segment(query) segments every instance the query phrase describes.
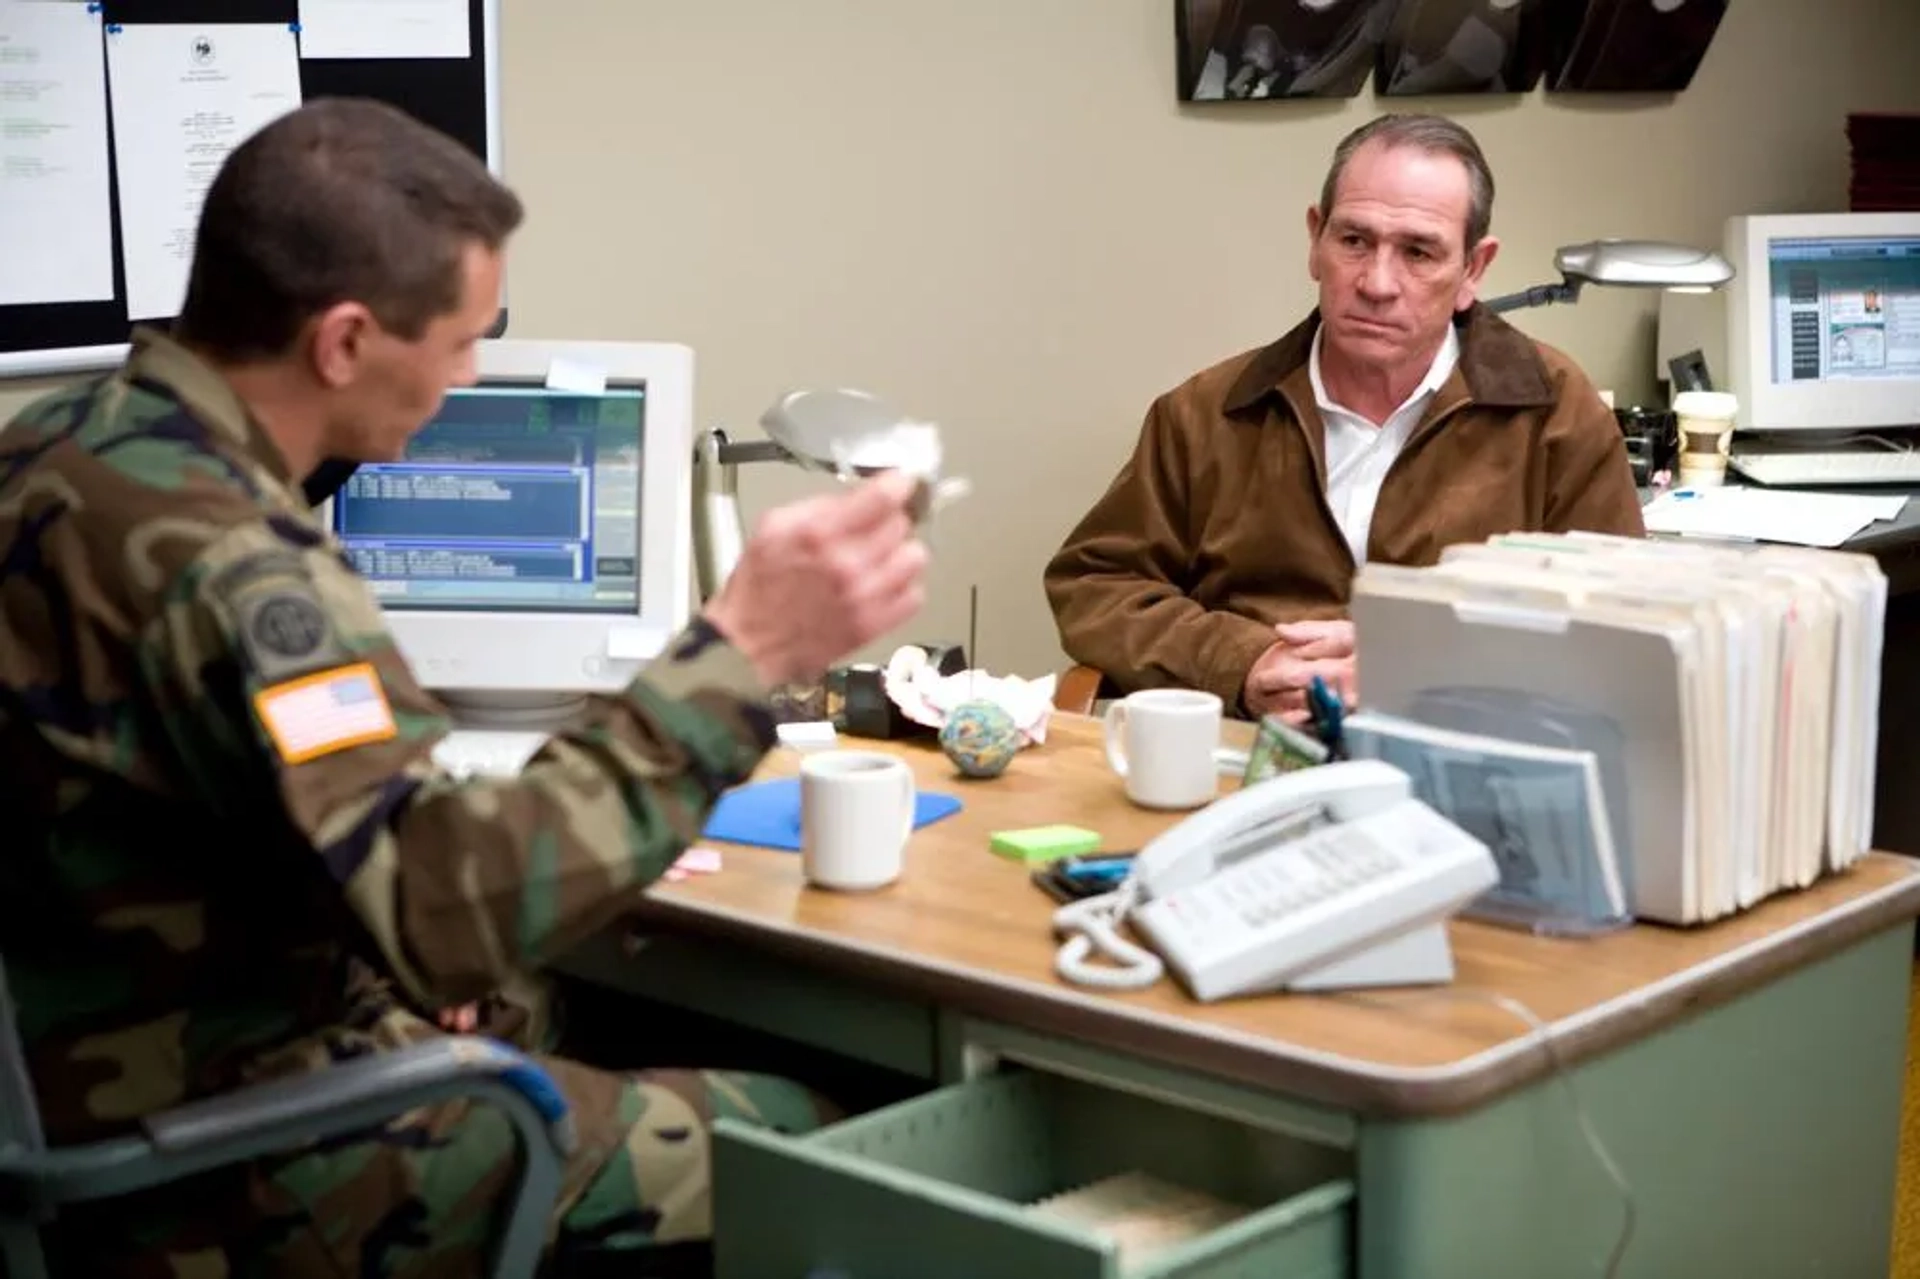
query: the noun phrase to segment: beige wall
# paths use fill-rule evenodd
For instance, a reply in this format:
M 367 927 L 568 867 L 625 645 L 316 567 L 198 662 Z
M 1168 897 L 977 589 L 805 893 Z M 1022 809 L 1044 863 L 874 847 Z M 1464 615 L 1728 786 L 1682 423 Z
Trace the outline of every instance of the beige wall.
M 1038 577 L 1045 558 L 1126 455 L 1150 397 L 1203 364 L 1277 335 L 1310 306 L 1302 222 L 1336 138 L 1384 106 L 1370 91 L 1349 102 L 1181 108 L 1173 95 L 1172 5 L 1165 0 L 750 0 L 732 4 L 620 0 L 504 0 L 506 172 L 532 206 L 509 276 L 514 336 L 680 340 L 698 352 L 700 420 L 748 432 L 769 397 L 793 385 L 864 386 L 945 427 L 954 471 L 972 477 L 976 495 L 939 526 L 933 602 L 912 637 L 965 637 L 967 586 L 981 588 L 980 654 L 991 668 L 1038 675 L 1061 662 Z M 1910 0 L 1736 0 L 1692 87 L 1672 100 L 1424 99 L 1475 128 L 1500 180 L 1494 227 L 1505 244 L 1488 284 L 1496 292 L 1546 281 L 1555 245 L 1606 235 L 1640 235 L 1714 244 L 1728 214 L 1845 208 L 1848 110 L 1920 108 L 1920 5 Z M 1577 307 L 1529 312 L 1523 322 L 1629 398 L 1651 391 L 1651 298 L 1593 292 Z M 818 486 L 820 479 L 758 469 L 743 482 L 750 510 Z

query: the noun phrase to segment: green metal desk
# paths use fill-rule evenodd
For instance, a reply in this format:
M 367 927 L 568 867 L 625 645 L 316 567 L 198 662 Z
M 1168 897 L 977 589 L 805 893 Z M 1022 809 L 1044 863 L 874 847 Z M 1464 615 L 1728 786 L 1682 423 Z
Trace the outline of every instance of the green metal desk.
M 1058 717 L 1048 738 L 993 784 L 961 783 L 937 752 L 901 745 L 925 787 L 962 794 L 966 809 L 914 836 L 901 882 L 869 895 L 809 891 L 793 853 L 726 846 L 723 872 L 658 886 L 631 935 L 605 937 L 569 962 L 572 974 L 920 1077 L 925 1094 L 804 1138 L 721 1124 L 715 1143 L 716 1258 L 722 1276 L 1360 1276 L 1364 1279 L 1489 1279 L 1603 1275 L 1622 1232 L 1625 1201 L 1582 1134 L 1587 1119 L 1629 1182 L 1635 1221 L 1617 1275 L 1647 1279 L 1887 1274 L 1900 1111 L 1912 921 L 1920 911 L 1920 864 L 1886 855 L 1708 930 L 1638 927 L 1603 939 L 1551 940 L 1459 921 L 1451 928 L 1459 976 L 1450 987 L 1196 1003 L 1170 982 L 1130 995 L 1080 990 L 1052 976 L 1051 903 L 986 847 L 991 830 L 1071 819 L 1131 848 L 1171 821 L 1127 805 L 1099 754 L 1092 721 Z M 1035 1216 L 1025 1204 L 1100 1177 L 1135 1169 L 1249 1208 L 1233 1223 L 1142 1258 L 1088 1231 Z M 776 754 L 765 773 L 791 772 L 795 760 Z

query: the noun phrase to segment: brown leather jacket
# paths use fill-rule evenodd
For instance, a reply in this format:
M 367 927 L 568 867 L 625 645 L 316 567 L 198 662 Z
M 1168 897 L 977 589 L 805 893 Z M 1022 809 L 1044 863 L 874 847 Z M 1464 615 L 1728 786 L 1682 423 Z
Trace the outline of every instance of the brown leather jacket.
M 1044 579 L 1064 648 L 1073 660 L 1098 668 L 1122 691 L 1172 684 L 1214 691 L 1237 714 L 1245 676 L 1281 621 L 1344 616 L 1356 565 L 1324 496 L 1324 428 L 1310 386 L 1307 362 L 1318 312 L 1275 343 L 1222 361 L 1155 399 L 1133 455 L 1048 564 Z M 1644 524 L 1620 430 L 1591 383 L 1572 361 L 1477 305 L 1459 317 L 1460 361 L 1387 473 L 1369 529 L 1369 561 L 1431 565 L 1446 546 L 1506 531 L 1579 529 L 1642 536 Z

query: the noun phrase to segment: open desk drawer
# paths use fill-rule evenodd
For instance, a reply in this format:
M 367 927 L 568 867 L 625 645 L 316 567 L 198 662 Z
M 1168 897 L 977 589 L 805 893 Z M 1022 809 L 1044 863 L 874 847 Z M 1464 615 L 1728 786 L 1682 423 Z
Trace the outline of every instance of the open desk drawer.
M 1352 1182 L 1326 1176 L 1329 1153 L 1285 1136 L 1079 1081 L 1037 1072 L 1011 1071 L 966 1081 L 807 1135 L 787 1136 L 726 1119 L 717 1123 L 714 1145 L 714 1227 L 718 1279 L 819 1275 L 843 1279 L 1175 1279 L 1338 1279 L 1351 1273 Z M 1034 1204 L 1121 1174 L 1136 1174 L 1207 1197 L 1224 1211 L 1189 1216 L 1177 1239 L 1125 1247 L 1093 1226 L 1053 1215 Z

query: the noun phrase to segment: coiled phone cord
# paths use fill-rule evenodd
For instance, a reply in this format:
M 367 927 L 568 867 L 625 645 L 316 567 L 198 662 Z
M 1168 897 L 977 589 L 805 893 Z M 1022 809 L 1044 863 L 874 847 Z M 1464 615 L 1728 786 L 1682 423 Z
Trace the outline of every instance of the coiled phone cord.
M 1069 934 L 1056 954 L 1056 972 L 1066 981 L 1087 986 L 1116 990 L 1135 990 L 1149 988 L 1163 976 L 1165 962 L 1153 952 L 1131 942 L 1121 935 L 1120 926 L 1140 899 L 1140 885 L 1130 877 L 1113 891 L 1067 904 L 1056 911 L 1052 921 L 1057 934 Z M 1096 950 L 1107 962 L 1090 961 Z

